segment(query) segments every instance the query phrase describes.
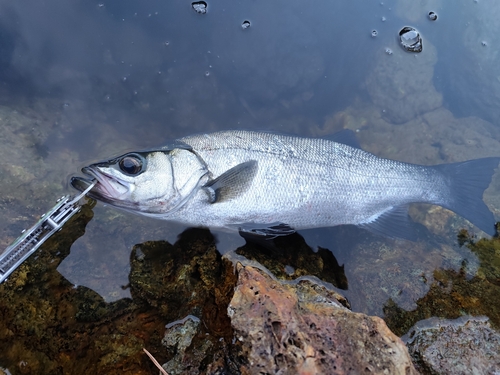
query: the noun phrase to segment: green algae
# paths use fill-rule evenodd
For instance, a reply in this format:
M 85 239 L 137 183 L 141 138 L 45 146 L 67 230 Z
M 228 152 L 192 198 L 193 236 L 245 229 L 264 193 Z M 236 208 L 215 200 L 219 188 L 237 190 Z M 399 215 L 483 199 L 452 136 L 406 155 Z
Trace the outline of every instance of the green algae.
M 477 241 L 465 230 L 461 230 L 458 235 L 459 244 L 468 248 L 477 256 L 480 264 L 476 274 L 471 277 L 466 274 L 467 263 L 464 261 L 461 268 L 457 271 L 446 269 L 435 270 L 433 274 L 434 279 L 427 294 L 416 301 L 417 307 L 414 311 L 405 311 L 390 299 L 384 305 L 384 319 L 391 330 L 400 336 L 407 332 L 416 322 L 433 316 L 451 319 L 466 315 L 476 316 L 481 315 L 486 315 L 494 328 L 500 329 L 500 239 L 498 235 L 490 239 L 483 238 Z

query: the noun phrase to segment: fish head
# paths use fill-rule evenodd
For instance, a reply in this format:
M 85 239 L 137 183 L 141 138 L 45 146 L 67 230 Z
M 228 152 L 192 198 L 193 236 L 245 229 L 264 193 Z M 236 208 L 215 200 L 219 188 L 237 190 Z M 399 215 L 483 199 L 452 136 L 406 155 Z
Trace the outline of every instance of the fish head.
M 97 182 L 87 195 L 91 197 L 116 207 L 135 212 L 153 216 L 172 212 L 181 207 L 198 189 L 202 183 L 202 178 L 209 172 L 201 159 L 189 149 L 175 148 L 171 149 L 142 152 L 131 152 L 109 160 L 93 164 L 82 168 L 82 172 Z M 71 183 L 77 189 L 83 191 L 90 183 L 89 179 L 78 177 L 73 177 Z

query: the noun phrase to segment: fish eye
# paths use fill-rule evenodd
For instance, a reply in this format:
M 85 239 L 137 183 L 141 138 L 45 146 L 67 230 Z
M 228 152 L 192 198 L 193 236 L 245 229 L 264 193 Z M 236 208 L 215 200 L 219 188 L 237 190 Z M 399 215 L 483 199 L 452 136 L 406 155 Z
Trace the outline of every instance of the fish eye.
M 140 172 L 141 172 L 143 165 L 143 160 L 138 155 L 130 154 L 132 155 L 127 155 L 122 158 L 118 163 L 121 170 L 125 173 L 131 175 L 136 175 Z

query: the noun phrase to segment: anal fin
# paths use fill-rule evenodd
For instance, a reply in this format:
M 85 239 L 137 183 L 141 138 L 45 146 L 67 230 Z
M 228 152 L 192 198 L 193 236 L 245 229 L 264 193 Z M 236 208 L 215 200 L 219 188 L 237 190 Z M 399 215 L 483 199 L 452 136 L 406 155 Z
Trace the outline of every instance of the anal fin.
M 414 226 L 415 226 L 408 214 L 408 206 L 404 205 L 395 207 L 386 211 L 370 222 L 357 225 L 373 233 L 393 238 L 405 239 L 412 241 L 417 241 L 417 235 Z

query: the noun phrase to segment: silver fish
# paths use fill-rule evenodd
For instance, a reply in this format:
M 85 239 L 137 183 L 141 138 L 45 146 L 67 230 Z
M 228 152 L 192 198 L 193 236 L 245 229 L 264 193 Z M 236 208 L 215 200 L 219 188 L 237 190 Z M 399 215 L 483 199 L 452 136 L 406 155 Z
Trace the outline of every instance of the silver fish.
M 216 133 L 188 136 L 160 149 L 130 153 L 83 168 L 83 173 L 98 181 L 89 195 L 113 206 L 141 214 L 197 227 L 206 227 L 266 236 L 290 235 L 295 230 L 353 224 L 390 237 L 414 239 L 407 211 L 408 204 L 418 202 L 440 205 L 466 218 L 488 234 L 494 234 L 494 217 L 482 200 L 483 191 L 488 187 L 494 170 L 500 162 L 499 156 L 457 163 L 432 166 L 424 166 L 383 159 L 357 148 L 334 140 L 304 138 L 249 131 L 224 131 Z M 89 180 L 74 176 L 71 184 L 80 190 L 88 186 Z M 354 133 L 342 132 L 336 140 L 352 138 Z

